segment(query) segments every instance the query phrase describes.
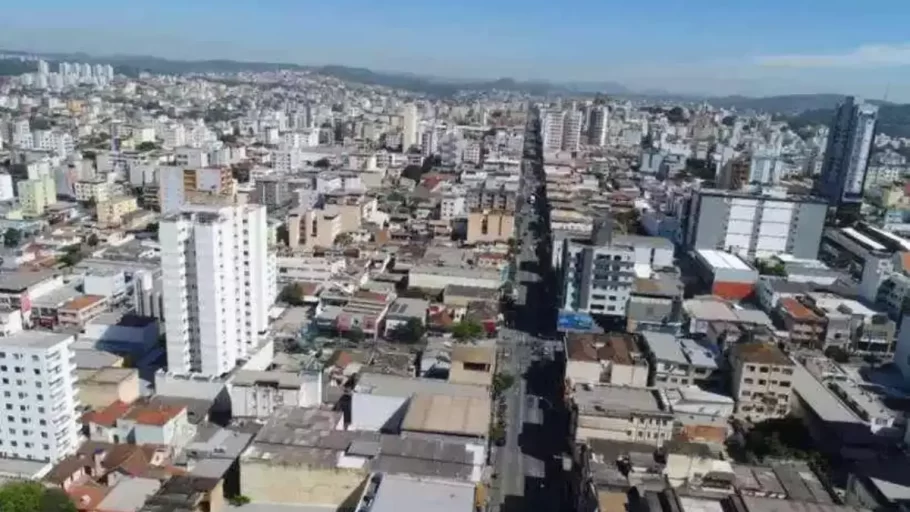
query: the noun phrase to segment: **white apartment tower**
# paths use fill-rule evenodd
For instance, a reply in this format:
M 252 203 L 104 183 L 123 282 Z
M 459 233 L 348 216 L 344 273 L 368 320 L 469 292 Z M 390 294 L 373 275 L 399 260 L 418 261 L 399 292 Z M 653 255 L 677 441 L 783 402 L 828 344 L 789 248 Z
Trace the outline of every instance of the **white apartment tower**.
M 606 146 L 609 121 L 609 112 L 606 106 L 594 106 L 590 112 L 588 127 L 588 143 L 593 146 L 602 147 Z
M 418 130 L 419 120 L 417 108 L 416 104 L 406 104 L 402 110 L 402 151 L 406 153 L 408 149 L 418 144 Z
M 578 151 L 581 140 L 581 133 L 583 121 L 583 112 L 576 110 L 569 110 L 565 115 L 563 127 L 564 133 L 563 132 L 562 149 L 565 151 Z
M 544 152 L 577 151 L 581 141 L 581 130 L 583 122 L 583 113 L 576 110 L 563 111 L 559 110 L 544 111 L 542 123 L 543 139 L 542 143 Z
M 76 395 L 75 355 L 71 347 L 75 340 L 73 334 L 33 331 L 25 331 L 0 339 L 0 410 L 3 414 L 3 431 L 0 437 L 0 457 L 55 462 L 74 452 L 79 445 L 79 427 L 76 412 L 78 405 Z
M 223 206 L 187 206 L 181 212 L 168 216 L 161 221 L 159 230 L 162 250 L 162 270 L 167 360 L 169 370 L 178 373 L 200 373 L 206 375 L 222 375 L 235 367 L 237 360 L 247 357 L 258 347 L 267 330 L 268 310 L 274 298 L 274 273 L 270 272 L 273 257 L 268 250 L 266 212 L 265 206 L 248 204 Z
M 542 118 L 542 144 L 544 152 L 557 152 L 561 150 L 563 143 L 564 128 L 565 112 L 558 110 L 550 110 L 544 112 Z

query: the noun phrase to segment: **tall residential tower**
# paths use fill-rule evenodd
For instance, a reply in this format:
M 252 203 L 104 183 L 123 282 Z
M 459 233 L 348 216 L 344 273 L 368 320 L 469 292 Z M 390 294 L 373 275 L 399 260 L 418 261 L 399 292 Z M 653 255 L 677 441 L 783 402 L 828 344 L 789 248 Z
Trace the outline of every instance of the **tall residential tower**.
M 817 184 L 817 190 L 820 195 L 827 199 L 830 205 L 837 207 L 838 215 L 855 216 L 858 212 L 862 201 L 870 152 L 875 135 L 875 129 L 878 109 L 873 105 L 855 101 L 854 97 L 847 97 L 837 108 L 830 127 L 821 175 Z
M 239 359 L 246 358 L 258 348 L 267 331 L 268 311 L 275 297 L 276 289 L 273 257 L 268 248 L 266 208 L 260 205 L 200 206 L 186 206 L 181 212 L 167 216 L 161 221 L 159 230 L 162 249 L 162 270 L 167 359 L 169 371 L 180 373 L 200 373 L 208 375 L 221 375 L 233 369 Z

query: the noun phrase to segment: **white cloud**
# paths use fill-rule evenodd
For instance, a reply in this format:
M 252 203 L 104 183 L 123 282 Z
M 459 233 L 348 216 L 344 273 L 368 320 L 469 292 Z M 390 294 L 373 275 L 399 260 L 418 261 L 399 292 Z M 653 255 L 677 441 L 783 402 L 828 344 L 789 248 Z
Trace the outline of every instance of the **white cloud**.
M 760 56 L 755 59 L 760 66 L 771 67 L 798 68 L 877 68 L 910 66 L 910 43 L 890 45 L 886 44 L 874 45 L 864 45 L 846 53 L 836 54 L 801 54 Z

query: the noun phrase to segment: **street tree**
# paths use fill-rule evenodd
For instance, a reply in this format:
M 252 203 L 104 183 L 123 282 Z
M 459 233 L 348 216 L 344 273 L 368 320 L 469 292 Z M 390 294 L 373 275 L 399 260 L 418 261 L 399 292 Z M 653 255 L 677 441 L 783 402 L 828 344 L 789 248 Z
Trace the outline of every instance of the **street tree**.
M 8 228 L 4 234 L 4 245 L 9 248 L 16 247 L 20 244 L 22 237 L 22 232 L 14 228 Z
M 414 344 L 421 341 L 425 333 L 425 328 L 422 322 L 415 318 L 411 318 L 406 322 L 395 327 L 390 333 L 390 339 L 397 342 L 409 344 Z
M 465 320 L 456 324 L 452 328 L 452 333 L 454 337 L 460 340 L 466 340 L 478 338 L 482 335 L 484 330 L 482 325 L 475 321 L 469 320 Z
M 0 512 L 76 512 L 77 508 L 67 495 L 60 490 L 48 488 L 37 482 L 25 481 L 18 481 L 4 484 L 0 489 Z
M 305 292 L 299 283 L 290 283 L 284 287 L 279 295 L 279 300 L 293 306 L 300 306 L 304 305 Z

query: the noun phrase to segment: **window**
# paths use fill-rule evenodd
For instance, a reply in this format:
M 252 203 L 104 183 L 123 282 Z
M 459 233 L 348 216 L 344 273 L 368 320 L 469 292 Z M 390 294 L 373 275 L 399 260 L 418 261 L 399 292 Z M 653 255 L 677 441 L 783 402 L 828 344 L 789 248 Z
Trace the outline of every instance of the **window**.
M 767 383 L 767 381 L 763 379 L 760 379 L 758 382 L 759 385 L 766 385 Z

